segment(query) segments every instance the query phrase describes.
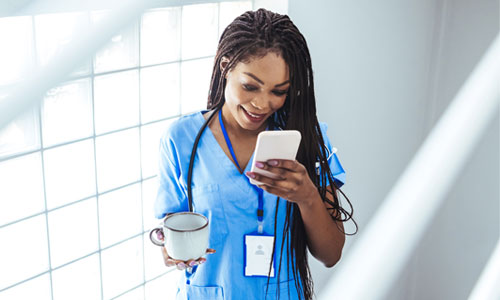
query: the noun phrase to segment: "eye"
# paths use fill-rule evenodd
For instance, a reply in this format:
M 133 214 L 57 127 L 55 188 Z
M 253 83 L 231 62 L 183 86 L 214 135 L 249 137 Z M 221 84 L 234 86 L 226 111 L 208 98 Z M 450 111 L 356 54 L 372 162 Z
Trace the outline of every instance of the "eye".
M 242 88 L 248 91 L 253 91 L 257 90 L 257 87 L 253 86 L 254 85 L 243 84 L 242 86 L 244 87 Z
M 286 90 L 274 90 L 273 93 L 277 96 L 281 96 L 286 95 L 288 91 Z

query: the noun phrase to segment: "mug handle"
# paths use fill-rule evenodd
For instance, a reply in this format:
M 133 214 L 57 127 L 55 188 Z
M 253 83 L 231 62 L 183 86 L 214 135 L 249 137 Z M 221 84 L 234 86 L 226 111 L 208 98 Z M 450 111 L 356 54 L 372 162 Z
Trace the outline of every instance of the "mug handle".
M 152 243 L 158 246 L 164 246 L 164 241 L 160 240 L 153 236 L 153 234 L 157 235 L 157 233 L 159 230 L 164 237 L 163 228 L 161 227 L 157 227 L 153 229 L 150 232 L 149 236 Z

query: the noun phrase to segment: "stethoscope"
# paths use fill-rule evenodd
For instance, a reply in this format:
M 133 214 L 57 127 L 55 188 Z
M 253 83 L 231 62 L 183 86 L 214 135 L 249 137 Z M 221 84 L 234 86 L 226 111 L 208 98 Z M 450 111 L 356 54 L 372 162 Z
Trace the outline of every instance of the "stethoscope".
M 190 158 L 188 170 L 187 183 L 188 202 L 189 206 L 189 212 L 193 212 L 192 184 L 192 176 L 194 163 L 194 159 L 200 139 L 204 131 L 215 115 L 221 110 L 223 105 L 219 105 L 215 110 L 207 119 L 202 126 L 198 132 L 193 145 Z M 325 147 L 328 152 L 327 162 L 337 150 L 336 148 L 332 148 L 332 152 L 327 148 L 329 147 Z M 320 163 L 317 161 L 315 165 L 317 174 L 319 175 L 319 169 Z M 280 129 L 282 128 L 277 127 Z
M 222 104 L 215 109 L 215 110 L 208 118 L 204 123 L 198 132 L 193 145 L 190 158 L 188 171 L 187 182 L 188 201 L 189 205 L 189 211 L 193 213 L 192 185 L 192 175 L 193 171 L 194 159 L 201 136 L 208 125 L 213 118 L 219 111 L 221 108 L 222 110 Z

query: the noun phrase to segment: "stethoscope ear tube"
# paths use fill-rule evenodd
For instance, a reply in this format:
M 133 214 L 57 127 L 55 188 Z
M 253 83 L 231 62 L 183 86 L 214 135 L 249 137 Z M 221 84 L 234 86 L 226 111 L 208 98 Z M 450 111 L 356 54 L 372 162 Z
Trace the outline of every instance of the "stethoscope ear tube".
M 193 208 L 192 189 L 191 184 L 192 186 L 192 175 L 194 162 L 194 158 L 196 153 L 198 144 L 202 134 L 209 123 L 222 107 L 222 105 L 216 107 L 215 111 L 212 113 L 204 123 L 200 129 L 197 135 L 194 143 L 193 146 L 190 158 L 189 166 L 188 170 L 187 185 L 188 199 L 189 207 L 189 211 L 193 213 Z

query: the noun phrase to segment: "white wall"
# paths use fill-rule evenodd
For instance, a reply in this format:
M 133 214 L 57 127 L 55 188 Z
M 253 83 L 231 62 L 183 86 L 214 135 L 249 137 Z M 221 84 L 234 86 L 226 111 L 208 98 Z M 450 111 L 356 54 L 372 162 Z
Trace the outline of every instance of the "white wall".
M 307 39 L 313 60 L 319 117 L 329 124 L 329 135 L 336 147 L 348 175 L 345 190 L 355 206 L 355 217 L 362 233 L 363 229 L 432 126 L 451 100 L 498 30 L 498 0 L 484 0 L 342 1 L 313 1 L 289 0 L 289 15 Z M 424 240 L 391 292 L 386 299 L 464 299 L 471 289 L 499 234 L 498 118 L 497 119 L 453 189 Z M 317 291 L 321 289 L 327 279 L 336 269 L 325 269 L 319 263 L 311 261 Z M 355 237 L 350 239 L 346 249 L 355 241 Z
M 453 188 L 416 253 L 414 267 L 412 271 L 415 275 L 413 299 L 464 299 L 468 296 L 500 236 L 499 153 L 499 120 L 497 115 L 481 142 Z M 443 9 L 440 20 L 442 25 L 443 38 L 433 47 L 441 47 L 441 53 L 436 53 L 436 63 L 433 70 L 436 76 L 428 112 L 428 124 L 432 125 L 442 113 L 499 31 L 499 0 L 482 0 L 441 1 Z

